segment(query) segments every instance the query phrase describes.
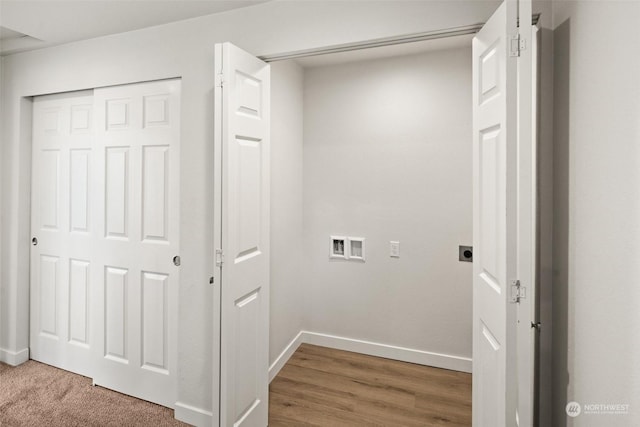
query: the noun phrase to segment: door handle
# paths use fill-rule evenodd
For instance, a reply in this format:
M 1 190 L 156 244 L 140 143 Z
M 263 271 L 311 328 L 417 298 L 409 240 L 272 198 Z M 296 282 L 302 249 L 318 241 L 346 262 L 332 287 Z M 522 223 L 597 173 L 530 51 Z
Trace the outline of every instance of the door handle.
M 38 244 L 38 239 L 35 237 L 33 237 L 32 240 L 32 244 L 33 246 L 37 246 Z
M 173 262 L 175 266 L 180 266 L 181 262 L 180 256 L 177 256 L 177 255 L 173 257 Z

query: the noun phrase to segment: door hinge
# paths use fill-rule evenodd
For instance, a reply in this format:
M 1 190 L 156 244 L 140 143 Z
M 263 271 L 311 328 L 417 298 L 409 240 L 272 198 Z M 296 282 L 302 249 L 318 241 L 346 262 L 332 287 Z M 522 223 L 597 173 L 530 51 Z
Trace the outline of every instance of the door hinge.
M 517 35 L 511 36 L 509 42 L 510 46 L 509 47 L 509 56 L 514 57 L 519 57 L 521 51 L 526 49 L 526 40 L 522 38 L 518 33 Z
M 224 74 L 222 73 L 218 73 L 220 74 L 216 74 L 215 82 L 215 86 L 218 87 L 223 87 L 224 85 Z
M 522 286 L 519 280 L 512 280 L 510 286 L 510 303 L 519 303 L 521 299 L 526 299 L 526 288 Z
M 224 262 L 224 254 L 222 249 L 216 249 L 215 254 L 215 258 L 216 256 L 215 262 L 217 267 L 222 267 L 222 266 Z

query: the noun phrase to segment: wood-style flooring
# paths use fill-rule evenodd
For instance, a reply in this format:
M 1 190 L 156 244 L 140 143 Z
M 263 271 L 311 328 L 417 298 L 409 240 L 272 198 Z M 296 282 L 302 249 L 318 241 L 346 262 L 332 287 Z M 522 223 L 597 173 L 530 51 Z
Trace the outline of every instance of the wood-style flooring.
M 306 344 L 302 344 L 270 384 L 269 427 L 287 426 L 471 426 L 471 378 L 470 374 L 381 358 Z

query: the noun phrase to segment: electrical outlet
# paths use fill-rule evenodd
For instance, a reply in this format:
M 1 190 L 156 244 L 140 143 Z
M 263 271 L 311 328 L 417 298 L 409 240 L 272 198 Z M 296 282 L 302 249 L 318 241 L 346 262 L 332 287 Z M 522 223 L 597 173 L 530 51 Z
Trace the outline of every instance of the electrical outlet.
M 400 258 L 400 242 L 398 241 L 390 241 L 390 257 Z
M 473 262 L 473 248 L 470 246 L 459 246 L 459 261 L 468 262 Z

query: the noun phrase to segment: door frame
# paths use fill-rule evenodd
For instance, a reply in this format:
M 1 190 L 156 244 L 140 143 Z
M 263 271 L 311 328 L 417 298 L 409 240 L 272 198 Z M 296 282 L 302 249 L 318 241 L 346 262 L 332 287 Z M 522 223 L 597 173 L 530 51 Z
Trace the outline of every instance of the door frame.
M 222 266 L 216 262 L 216 257 L 223 255 L 217 248 L 222 249 L 222 216 L 223 212 L 222 193 L 223 160 L 222 156 L 223 136 L 222 126 L 214 126 L 214 136 L 213 140 L 214 150 L 213 192 L 214 208 L 213 239 L 214 257 L 212 261 L 213 269 L 213 308 L 214 312 L 213 321 L 213 352 L 217 362 L 212 368 L 212 397 L 213 419 L 217 419 L 217 425 L 221 426 L 221 391 L 222 387 L 221 380 L 222 357 L 221 338 L 222 310 Z M 223 95 L 221 90 L 214 90 L 214 123 L 223 123 Z M 215 47 L 214 59 L 215 87 L 222 86 L 223 64 L 215 63 L 216 56 L 222 58 L 222 46 L 219 42 Z

